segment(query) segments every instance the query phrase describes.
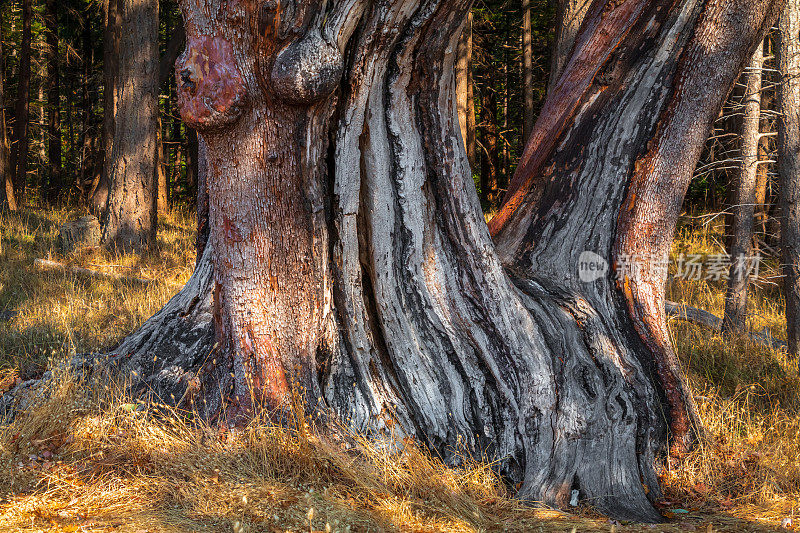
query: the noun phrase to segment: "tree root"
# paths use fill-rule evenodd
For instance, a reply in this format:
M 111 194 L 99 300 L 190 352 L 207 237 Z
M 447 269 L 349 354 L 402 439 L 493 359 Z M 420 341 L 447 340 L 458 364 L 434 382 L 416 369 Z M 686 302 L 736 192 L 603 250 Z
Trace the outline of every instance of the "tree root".
M 721 332 L 722 328 L 722 319 L 711 313 L 704 310 L 688 306 L 684 304 L 675 302 L 667 301 L 665 305 L 666 314 L 670 318 L 675 318 L 680 320 L 709 328 L 717 332 Z M 761 332 L 749 332 L 746 334 L 752 341 L 763 346 L 776 350 L 787 349 L 786 343 L 774 337 L 768 329 L 764 328 Z

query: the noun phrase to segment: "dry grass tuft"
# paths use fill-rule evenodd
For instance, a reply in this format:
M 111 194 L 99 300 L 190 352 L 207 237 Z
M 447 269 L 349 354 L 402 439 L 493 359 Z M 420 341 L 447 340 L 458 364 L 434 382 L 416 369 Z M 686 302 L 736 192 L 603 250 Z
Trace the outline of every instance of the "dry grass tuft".
M 683 531 L 776 531 L 783 519 L 800 514 L 800 385 L 794 360 L 743 340 L 728 342 L 705 330 L 674 321 L 672 334 L 693 382 L 702 414 L 712 438 L 679 464 L 671 465 L 662 475 L 670 509 L 686 509 L 672 523 L 655 527 L 612 523 L 586 510 L 577 515 L 531 508 L 515 500 L 486 462 L 466 456 L 462 468 L 450 468 L 408 441 L 399 453 L 359 438 L 358 452 L 318 439 L 301 424 L 294 428 L 275 428 L 257 420 L 243 430 L 225 433 L 192 420 L 184 413 L 166 412 L 134 403 L 114 387 L 85 382 L 77 376 L 56 372 L 48 395 L 42 395 L 10 425 L 0 430 L 0 531 L 164 531 L 233 532 L 330 531 L 530 531 L 534 532 Z M 161 255 L 141 258 L 94 253 L 58 258 L 53 243 L 58 223 L 77 214 L 57 212 L 0 216 L 5 255 L 0 256 L 0 312 L 17 311 L 10 320 L 0 318 L 0 390 L 6 390 L 22 376 L 74 352 L 95 350 L 114 343 L 154 312 L 176 290 L 166 284 L 132 288 L 121 282 L 90 282 L 69 275 L 31 272 L 32 257 L 49 257 L 93 268 L 128 268 L 134 276 L 183 282 L 188 277 L 193 259 L 191 217 L 176 216 L 162 237 Z M 720 314 L 722 288 L 718 283 L 674 281 L 670 287 L 671 297 Z M 781 303 L 772 286 L 766 285 L 754 291 L 753 326 L 782 334 Z M 714 254 L 719 250 L 714 233 L 695 230 L 683 236 L 675 249 Z

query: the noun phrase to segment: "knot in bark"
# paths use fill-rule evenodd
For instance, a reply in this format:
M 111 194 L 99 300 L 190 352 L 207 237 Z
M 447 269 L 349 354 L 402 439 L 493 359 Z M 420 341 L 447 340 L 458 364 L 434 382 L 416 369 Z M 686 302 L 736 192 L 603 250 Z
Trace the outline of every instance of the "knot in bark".
M 176 79 L 178 91 L 178 106 L 182 119 L 190 126 L 199 130 L 206 130 L 223 127 L 236 121 L 241 114 L 246 98 L 246 89 L 230 43 L 218 36 L 189 37 L 186 49 L 176 63 Z
M 312 30 L 302 38 L 287 45 L 278 55 L 273 65 L 270 76 L 271 90 L 278 98 L 290 104 L 307 105 L 318 101 L 332 94 L 340 82 L 344 66 L 342 56 L 337 46 L 326 41 L 318 31 Z

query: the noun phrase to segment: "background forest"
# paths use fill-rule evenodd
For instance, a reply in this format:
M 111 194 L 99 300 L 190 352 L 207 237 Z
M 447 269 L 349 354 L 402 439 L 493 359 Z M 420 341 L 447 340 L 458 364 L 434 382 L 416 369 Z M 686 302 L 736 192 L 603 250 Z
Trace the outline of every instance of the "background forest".
M 240 435 L 220 435 L 185 420 L 166 419 L 157 407 L 142 409 L 114 389 L 99 397 L 86 393 L 77 376 L 61 375 L 54 395 L 0 431 L 0 530 L 119 531 L 473 531 L 496 530 L 539 531 L 769 531 L 797 528 L 800 514 L 800 384 L 797 359 L 787 347 L 785 304 L 781 283 L 776 89 L 785 79 L 776 60 L 777 28 L 745 71 L 713 128 L 684 204 L 670 267 L 671 332 L 711 438 L 662 473 L 667 497 L 659 504 L 675 523 L 650 527 L 609 521 L 587 508 L 571 513 L 530 509 L 516 500 L 481 458 L 465 458 L 464 468 L 450 468 L 413 446 L 398 459 L 368 445 L 371 460 L 361 463 L 303 433 L 286 432 L 255 423 Z M 174 63 L 185 41 L 180 11 L 174 1 L 140 0 L 140 7 L 159 27 L 139 30 L 116 15 L 115 0 L 10 0 L 0 3 L 0 245 L 0 390 L 4 391 L 74 354 L 108 350 L 153 314 L 186 282 L 194 268 L 199 179 L 197 134 L 178 117 Z M 568 52 L 553 50 L 565 15 L 552 0 L 476 1 L 458 50 L 457 83 L 462 131 L 478 194 L 488 220 L 497 211 L 552 80 Z M 152 180 L 135 204 L 155 198 L 152 231 L 140 244 L 101 239 L 110 246 L 69 247 L 60 231 L 65 223 L 90 214 L 98 217 L 97 240 L 114 219 L 112 178 L 122 163 L 150 142 L 157 146 Z M 684 276 L 678 258 L 717 258 L 743 250 L 760 258 L 758 275 L 737 286 L 716 275 Z M 156 83 L 156 121 L 136 132 L 119 119 L 127 88 Z M 130 80 L 129 72 L 150 73 L 145 81 Z M 119 138 L 135 134 L 145 139 L 138 144 Z

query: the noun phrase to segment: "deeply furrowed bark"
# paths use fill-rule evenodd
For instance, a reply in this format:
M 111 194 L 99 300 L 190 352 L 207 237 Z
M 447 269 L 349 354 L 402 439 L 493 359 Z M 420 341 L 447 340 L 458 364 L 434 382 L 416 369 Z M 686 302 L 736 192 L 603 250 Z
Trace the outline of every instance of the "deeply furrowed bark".
M 416 438 L 453 464 L 463 451 L 495 457 L 498 471 L 519 487 L 519 497 L 564 506 L 575 489 L 581 500 L 617 517 L 659 521 L 651 502 L 660 495 L 654 463 L 666 444 L 667 424 L 686 422 L 686 401 L 665 333 L 650 322 L 656 287 L 628 280 L 620 289 L 609 272 L 588 284 L 575 275 L 583 251 L 593 251 L 604 262 L 636 248 L 639 224 L 655 224 L 651 187 L 666 176 L 634 164 L 641 156 L 660 163 L 669 155 L 657 132 L 672 144 L 685 102 L 697 90 L 693 60 L 711 74 L 703 30 L 714 10 L 745 12 L 743 0 L 721 9 L 713 0 L 597 1 L 554 98 L 564 98 L 537 127 L 521 167 L 527 172 L 510 193 L 523 192 L 514 209 L 500 214 L 496 253 L 481 211 L 459 132 L 453 61 L 469 0 L 343 0 L 319 4 L 184 0 L 188 48 L 176 66 L 182 117 L 200 132 L 206 158 L 210 237 L 192 280 L 166 307 L 116 349 L 112 360 L 136 390 L 182 406 L 192 405 L 207 417 L 237 422 L 263 406 L 283 416 L 293 395 L 375 439 L 399 445 L 403 437 Z M 711 81 L 714 88 L 725 93 L 745 57 L 724 33 L 725 71 Z M 724 28 L 756 39 L 755 19 L 743 15 Z M 643 212 L 620 210 L 634 188 L 648 201 Z M 700 100 L 701 121 L 710 112 Z M 758 10 L 773 3 L 759 0 Z
M 565 264 L 577 269 L 582 252 L 594 252 L 610 265 L 612 274 L 596 281 L 590 289 L 573 277 L 577 289 L 594 293 L 593 305 L 623 305 L 631 325 L 650 353 L 643 362 L 655 373 L 668 403 L 671 432 L 677 445 L 690 438 L 692 427 L 698 425 L 695 410 L 669 339 L 664 310 L 665 268 L 658 268 L 668 257 L 680 205 L 708 131 L 736 77 L 775 17 L 779 2 L 670 1 L 621 2 L 616 9 L 604 14 L 602 1 L 591 7 L 570 63 L 546 104 L 499 214 L 490 223 L 501 259 L 523 277 L 558 279 Z M 566 220 L 579 216 L 594 223 L 563 230 Z M 606 204 L 590 201 L 596 196 L 606 198 Z

